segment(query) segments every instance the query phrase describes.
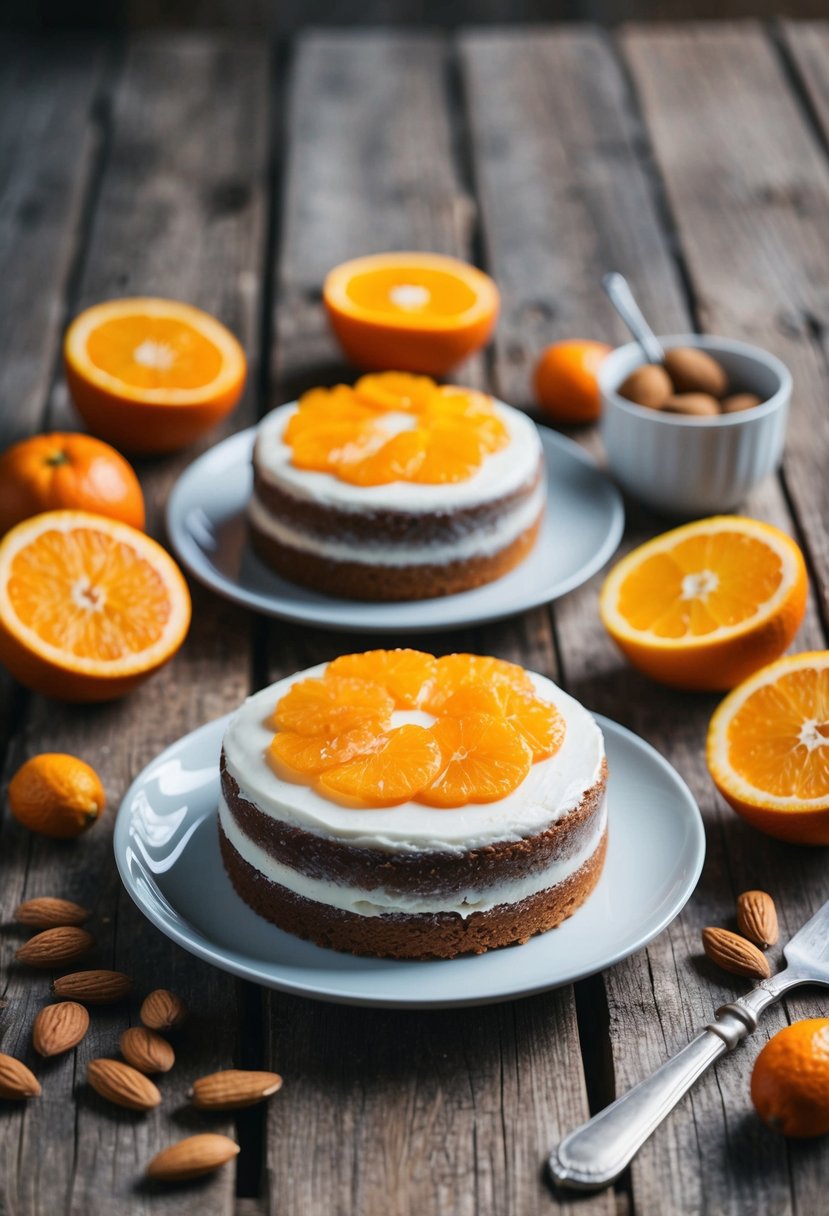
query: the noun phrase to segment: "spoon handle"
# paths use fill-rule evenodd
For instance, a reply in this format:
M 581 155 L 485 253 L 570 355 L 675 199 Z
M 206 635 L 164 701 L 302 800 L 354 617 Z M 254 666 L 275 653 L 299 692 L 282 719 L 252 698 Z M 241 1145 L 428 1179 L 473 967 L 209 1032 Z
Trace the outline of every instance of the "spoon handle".
M 664 359 L 664 350 L 642 313 L 624 276 L 616 271 L 603 275 L 601 283 L 614 308 L 641 347 L 649 363 L 662 363 Z

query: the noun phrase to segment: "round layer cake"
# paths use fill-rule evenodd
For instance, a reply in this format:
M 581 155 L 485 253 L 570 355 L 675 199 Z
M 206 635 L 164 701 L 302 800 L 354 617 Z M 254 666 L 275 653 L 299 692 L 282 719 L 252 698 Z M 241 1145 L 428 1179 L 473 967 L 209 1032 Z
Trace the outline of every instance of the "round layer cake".
M 323 946 L 360 955 L 402 958 L 450 957 L 523 942 L 568 918 L 594 890 L 603 866 L 607 842 L 606 763 L 602 733 L 589 712 L 547 679 L 514 665 L 475 656 L 452 656 L 439 660 L 416 651 L 378 651 L 342 658 L 280 681 L 250 698 L 234 717 L 223 738 L 219 830 L 224 865 L 238 894 L 260 915 L 285 930 Z
M 276 408 L 261 423 L 253 452 L 254 485 L 247 515 L 253 547 L 265 564 L 290 580 L 339 597 L 379 601 L 420 599 L 465 591 L 503 576 L 528 555 L 538 535 L 546 500 L 545 469 L 539 435 L 533 422 L 516 410 L 474 390 L 440 387 L 427 378 L 388 373 L 364 377 L 355 386 L 313 390 L 295 403 Z

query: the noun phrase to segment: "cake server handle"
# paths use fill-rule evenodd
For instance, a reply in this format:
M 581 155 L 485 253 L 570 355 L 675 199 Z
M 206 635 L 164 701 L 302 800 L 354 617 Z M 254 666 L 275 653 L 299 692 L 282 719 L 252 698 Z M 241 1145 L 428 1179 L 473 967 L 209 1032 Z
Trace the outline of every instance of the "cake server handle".
M 746 996 L 720 1008 L 713 1022 L 676 1055 L 653 1074 L 564 1138 L 549 1156 L 549 1168 L 555 1182 L 562 1186 L 580 1190 L 600 1189 L 612 1183 L 623 1171 L 647 1139 L 708 1067 L 722 1055 L 731 1050 L 756 1028 L 759 1014 L 796 982 L 790 975 L 787 982 L 777 983 L 786 977 L 785 970 L 769 981 L 765 981 Z

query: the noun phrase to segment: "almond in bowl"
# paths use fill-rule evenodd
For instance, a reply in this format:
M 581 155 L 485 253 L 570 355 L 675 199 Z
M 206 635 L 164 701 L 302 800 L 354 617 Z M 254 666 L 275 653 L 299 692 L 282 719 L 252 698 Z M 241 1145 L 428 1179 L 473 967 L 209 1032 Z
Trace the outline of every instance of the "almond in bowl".
M 667 354 L 665 366 L 647 364 L 637 342 L 617 348 L 603 363 L 599 375 L 603 406 L 602 431 L 611 472 L 626 493 L 663 514 L 688 518 L 733 511 L 781 463 L 792 383 L 788 368 L 771 353 L 742 342 L 716 337 L 685 334 L 659 338 Z

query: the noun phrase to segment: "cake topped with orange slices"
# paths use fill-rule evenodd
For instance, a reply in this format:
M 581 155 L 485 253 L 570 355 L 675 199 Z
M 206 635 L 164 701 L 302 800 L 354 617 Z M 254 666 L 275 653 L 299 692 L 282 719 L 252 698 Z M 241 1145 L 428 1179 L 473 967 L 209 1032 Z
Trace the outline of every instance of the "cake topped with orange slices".
M 291 580 L 346 598 L 385 600 L 424 598 L 467 590 L 502 576 L 527 556 L 537 538 L 546 499 L 543 454 L 537 429 L 525 415 L 477 390 L 437 384 L 428 377 L 389 372 L 363 376 L 355 385 L 312 389 L 297 402 L 275 409 L 261 424 L 254 449 L 254 487 L 248 515 L 254 549 L 269 566 Z
M 448 957 L 521 942 L 560 923 L 586 899 L 599 879 L 606 848 L 606 765 L 601 731 L 589 713 L 548 679 L 493 657 L 458 654 L 438 659 L 421 651 L 400 649 L 344 656 L 281 681 L 250 698 L 233 719 L 223 741 L 219 832 L 225 866 L 239 895 L 259 913 L 280 927 L 322 945 L 353 953 L 404 958 Z

